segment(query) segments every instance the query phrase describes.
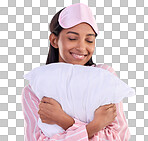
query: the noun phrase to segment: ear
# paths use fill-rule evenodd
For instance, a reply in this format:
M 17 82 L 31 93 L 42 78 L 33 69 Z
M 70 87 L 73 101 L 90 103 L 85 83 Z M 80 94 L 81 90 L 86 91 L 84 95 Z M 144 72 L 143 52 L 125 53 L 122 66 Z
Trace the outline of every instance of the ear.
M 52 33 L 51 33 L 49 37 L 50 43 L 54 48 L 58 48 L 58 43 L 57 40 L 58 42 L 58 37 Z

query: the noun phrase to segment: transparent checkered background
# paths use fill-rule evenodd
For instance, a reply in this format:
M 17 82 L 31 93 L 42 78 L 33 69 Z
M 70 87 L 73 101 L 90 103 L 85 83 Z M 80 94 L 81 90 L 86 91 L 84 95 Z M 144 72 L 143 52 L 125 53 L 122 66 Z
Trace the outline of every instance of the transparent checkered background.
M 127 83 L 128 85 L 136 90 L 136 96 L 134 97 L 124 99 L 124 109 L 131 134 L 131 138 L 130 141 L 148 141 L 148 0 L 73 0 L 23 0 L 0 0 L 0 141 L 24 141 L 24 123 L 21 105 L 21 96 L 22 88 L 29 83 L 23 79 L 23 74 L 34 68 L 45 64 L 49 47 L 49 43 L 48 39 L 50 34 L 48 26 L 54 14 L 64 7 L 72 4 L 81 2 L 87 4 L 91 9 L 96 19 L 100 32 L 96 40 L 96 48 L 93 57 L 94 62 L 98 64 L 107 64 L 113 67 L 120 79 Z

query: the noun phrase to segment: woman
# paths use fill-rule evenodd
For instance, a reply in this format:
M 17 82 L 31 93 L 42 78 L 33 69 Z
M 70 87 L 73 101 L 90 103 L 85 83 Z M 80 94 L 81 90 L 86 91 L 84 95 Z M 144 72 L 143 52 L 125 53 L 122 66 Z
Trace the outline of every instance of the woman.
M 94 114 L 94 119 L 89 123 L 84 123 L 74 118 L 74 119 L 68 115 L 63 111 L 61 106 L 56 100 L 49 98 L 44 97 L 40 102 L 32 90 L 30 84 L 23 89 L 22 94 L 22 104 L 24 116 L 25 126 L 25 141 L 41 141 L 45 140 L 50 141 L 50 140 L 59 141 L 57 140 L 74 141 L 82 140 L 86 141 L 90 140 L 99 141 L 97 140 L 106 141 L 106 140 L 113 141 L 126 141 L 129 139 L 130 135 L 128 127 L 123 110 L 123 103 L 115 104 L 111 104 L 99 107 L 96 110 Z M 49 38 L 50 40 L 50 48 L 46 63 L 46 65 L 51 63 L 60 62 L 96 67 L 101 67 L 111 72 L 117 76 L 114 70 L 110 66 L 104 65 L 97 65 L 92 61 L 92 57 L 95 47 L 95 39 L 98 33 L 97 30 L 97 26 L 94 22 L 93 16 L 86 5 L 79 3 L 77 3 L 63 9 L 56 13 L 51 21 L 50 25 L 50 29 L 51 33 Z M 38 126 L 37 122 L 39 117 L 40 117 L 43 123 L 52 124 L 56 124 L 63 128 L 65 131 L 61 133 L 55 135 L 50 138 L 46 137 Z

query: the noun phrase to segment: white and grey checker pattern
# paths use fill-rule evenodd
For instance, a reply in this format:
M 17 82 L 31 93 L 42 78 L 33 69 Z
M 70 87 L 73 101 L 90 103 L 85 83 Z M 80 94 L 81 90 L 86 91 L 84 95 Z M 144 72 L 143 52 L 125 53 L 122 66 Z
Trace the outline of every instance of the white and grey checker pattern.
M 96 40 L 96 48 L 93 57 L 94 62 L 98 64 L 107 64 L 113 67 L 120 79 L 121 79 L 136 90 L 136 96 L 124 100 L 124 109 L 131 133 L 131 137 L 130 141 L 148 141 L 148 0 L 73 0 L 4 0 L 0 0 L 0 141 L 24 141 L 24 124 L 21 106 L 21 96 L 22 88 L 29 83 L 24 80 L 22 76 L 33 68 L 40 66 L 45 64 L 49 47 L 49 43 L 48 39 L 50 34 L 48 26 L 54 14 L 64 7 L 72 4 L 81 2 L 87 4 L 91 9 L 97 21 L 100 33 Z

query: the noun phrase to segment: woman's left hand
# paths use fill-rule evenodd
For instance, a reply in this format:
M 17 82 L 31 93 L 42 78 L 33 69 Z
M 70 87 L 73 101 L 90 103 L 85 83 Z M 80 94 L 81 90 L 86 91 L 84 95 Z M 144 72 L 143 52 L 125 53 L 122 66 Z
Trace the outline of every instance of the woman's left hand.
M 39 105 L 39 109 L 38 113 L 42 122 L 44 123 L 51 124 L 55 124 L 59 125 L 62 115 L 66 116 L 65 115 L 65 113 L 62 108 L 60 104 L 55 100 L 51 98 L 45 97 L 43 97 Z

